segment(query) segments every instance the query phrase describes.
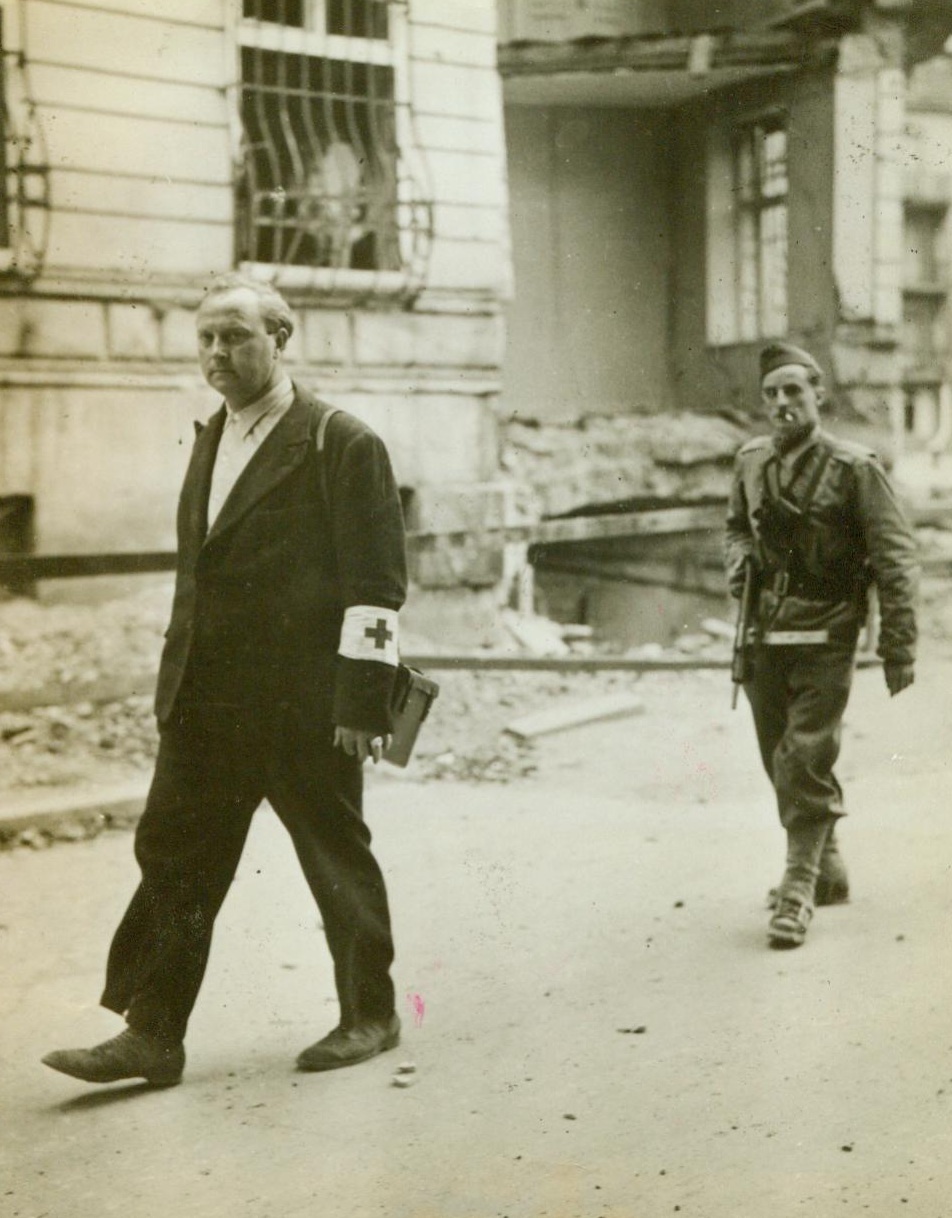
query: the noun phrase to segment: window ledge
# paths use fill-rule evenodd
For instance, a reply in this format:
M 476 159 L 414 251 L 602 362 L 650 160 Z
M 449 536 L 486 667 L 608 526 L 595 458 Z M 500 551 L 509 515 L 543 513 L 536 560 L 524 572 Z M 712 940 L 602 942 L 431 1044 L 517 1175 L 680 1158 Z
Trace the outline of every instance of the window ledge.
M 280 290 L 295 292 L 312 292 L 330 296 L 374 296 L 395 298 L 408 295 L 415 290 L 408 275 L 400 271 L 379 271 L 339 268 L 279 265 L 255 262 L 241 262 L 239 270 L 253 278 L 271 284 Z
M 943 298 L 948 295 L 948 286 L 934 281 L 912 281 L 904 284 L 902 290 L 904 295 Z

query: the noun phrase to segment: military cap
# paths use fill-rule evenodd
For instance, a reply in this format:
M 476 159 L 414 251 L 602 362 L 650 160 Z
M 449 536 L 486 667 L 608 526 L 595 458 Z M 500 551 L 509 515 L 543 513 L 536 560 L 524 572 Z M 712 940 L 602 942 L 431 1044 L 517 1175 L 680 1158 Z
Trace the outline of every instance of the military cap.
M 769 373 L 782 366 L 789 365 L 796 365 L 801 366 L 818 375 L 822 375 L 822 371 L 816 360 L 807 351 L 792 344 L 781 342 L 776 342 L 764 347 L 760 353 L 760 374 L 761 380 Z

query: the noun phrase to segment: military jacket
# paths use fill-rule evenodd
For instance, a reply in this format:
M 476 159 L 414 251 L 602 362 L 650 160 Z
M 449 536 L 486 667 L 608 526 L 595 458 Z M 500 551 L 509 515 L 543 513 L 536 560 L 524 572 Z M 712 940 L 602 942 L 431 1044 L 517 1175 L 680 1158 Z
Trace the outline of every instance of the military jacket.
M 792 631 L 828 630 L 830 640 L 854 644 L 867 613 L 868 587 L 876 586 L 880 609 L 879 656 L 888 664 L 912 664 L 916 640 L 915 601 L 918 570 L 916 541 L 877 456 L 870 450 L 818 430 L 797 458 L 791 471 L 781 474 L 777 454 L 770 437 L 759 437 L 745 444 L 737 453 L 728 510 L 726 548 L 728 580 L 735 595 L 739 593 L 745 556 L 754 556 L 759 585 L 758 624 L 761 630 Z M 776 510 L 777 491 L 787 503 L 786 512 Z

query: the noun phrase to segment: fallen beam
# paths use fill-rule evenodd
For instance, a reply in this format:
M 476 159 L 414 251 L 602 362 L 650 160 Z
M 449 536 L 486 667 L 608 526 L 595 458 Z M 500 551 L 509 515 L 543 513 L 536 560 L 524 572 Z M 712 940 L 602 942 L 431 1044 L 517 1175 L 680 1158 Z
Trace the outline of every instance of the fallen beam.
M 644 702 L 640 699 L 624 693 L 603 696 L 560 704 L 526 715 L 506 725 L 503 731 L 523 741 L 585 725 L 627 717 L 645 712 Z

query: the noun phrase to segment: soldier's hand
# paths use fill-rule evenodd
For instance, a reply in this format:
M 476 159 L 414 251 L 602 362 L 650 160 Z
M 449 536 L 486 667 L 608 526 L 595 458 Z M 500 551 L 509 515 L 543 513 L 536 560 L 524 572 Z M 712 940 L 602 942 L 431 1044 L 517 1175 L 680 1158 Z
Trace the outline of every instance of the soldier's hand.
M 392 735 L 382 735 L 371 732 L 337 726 L 334 732 L 334 746 L 342 748 L 348 755 L 356 755 L 362 764 L 371 756 L 375 765 L 380 761 L 392 742 Z
M 895 696 L 914 683 L 914 669 L 912 665 L 886 664 L 884 668 L 884 675 L 890 696 Z

